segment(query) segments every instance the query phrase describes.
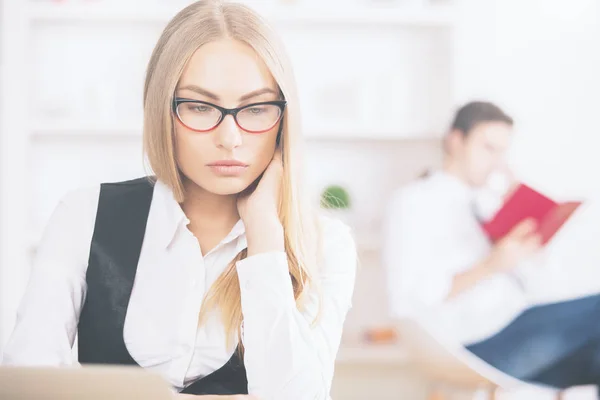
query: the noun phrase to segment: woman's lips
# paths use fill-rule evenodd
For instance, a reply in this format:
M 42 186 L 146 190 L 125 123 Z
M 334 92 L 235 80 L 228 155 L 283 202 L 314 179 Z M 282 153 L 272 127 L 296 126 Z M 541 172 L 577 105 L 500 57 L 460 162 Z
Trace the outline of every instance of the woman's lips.
M 242 162 L 235 160 L 223 160 L 215 162 L 206 165 L 215 173 L 220 176 L 225 176 L 234 177 L 243 174 L 248 167 L 248 165 Z

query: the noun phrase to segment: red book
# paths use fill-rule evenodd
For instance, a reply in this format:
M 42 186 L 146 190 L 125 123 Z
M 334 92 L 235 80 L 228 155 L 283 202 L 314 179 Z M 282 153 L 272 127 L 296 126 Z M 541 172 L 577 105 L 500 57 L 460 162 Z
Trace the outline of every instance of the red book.
M 483 224 L 483 227 L 490 239 L 495 242 L 503 237 L 510 232 L 512 228 L 525 219 L 530 218 L 536 221 L 541 238 L 542 244 L 546 244 L 564 224 L 581 204 L 581 202 L 577 201 L 558 203 L 528 186 L 524 184 L 520 184 L 507 199 L 502 207 L 491 220 Z

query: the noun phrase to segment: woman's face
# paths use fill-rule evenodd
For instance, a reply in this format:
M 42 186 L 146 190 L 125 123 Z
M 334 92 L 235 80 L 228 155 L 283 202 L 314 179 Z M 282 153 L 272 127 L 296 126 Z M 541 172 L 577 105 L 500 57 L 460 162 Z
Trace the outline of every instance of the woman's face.
M 182 75 L 175 93 L 175 98 L 201 101 L 211 104 L 188 102 L 181 103 L 178 108 L 179 118 L 175 115 L 176 157 L 179 168 L 187 179 L 206 191 L 221 195 L 239 194 L 258 178 L 268 165 L 274 154 L 280 122 L 278 108 L 271 106 L 259 106 L 246 109 L 238 114 L 238 123 L 248 130 L 267 130 L 262 133 L 250 133 L 240 128 L 231 115 L 227 115 L 216 128 L 202 132 L 194 131 L 208 129 L 219 119 L 220 111 L 209 104 L 231 109 L 257 103 L 279 100 L 279 89 L 268 68 L 252 48 L 245 44 L 231 39 L 224 39 L 201 46 L 191 58 Z

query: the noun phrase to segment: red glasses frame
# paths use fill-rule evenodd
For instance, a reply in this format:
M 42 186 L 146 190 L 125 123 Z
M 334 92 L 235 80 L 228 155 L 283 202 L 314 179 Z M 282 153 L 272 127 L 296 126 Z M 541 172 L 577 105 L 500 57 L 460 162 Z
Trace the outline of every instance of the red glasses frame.
M 172 111 L 183 126 L 193 131 L 202 133 L 209 132 L 215 129 L 220 125 L 227 115 L 232 115 L 237 126 L 242 130 L 249 133 L 256 134 L 264 133 L 270 130 L 281 121 L 288 101 L 281 100 L 253 103 L 241 107 L 230 109 L 219 106 L 209 102 L 202 101 L 191 99 L 174 97 L 172 105 Z M 178 112 L 179 105 L 185 103 L 192 103 L 203 104 L 214 108 L 221 112 L 221 116 L 214 126 L 209 129 L 203 130 L 196 129 L 189 126 L 183 121 Z M 268 128 L 263 130 L 257 131 L 249 130 L 242 127 L 239 123 L 237 117 L 238 113 L 245 109 L 261 105 L 273 105 L 278 106 L 280 110 L 280 114 L 276 121 Z

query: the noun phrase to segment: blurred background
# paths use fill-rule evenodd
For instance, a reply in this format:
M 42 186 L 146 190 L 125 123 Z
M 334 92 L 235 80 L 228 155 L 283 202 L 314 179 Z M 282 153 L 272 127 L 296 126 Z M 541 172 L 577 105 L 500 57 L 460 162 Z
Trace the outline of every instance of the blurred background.
M 364 340 L 364 332 L 386 324 L 386 302 L 380 258 L 381 226 L 390 192 L 441 162 L 441 139 L 457 106 L 478 99 L 496 102 L 516 119 L 516 134 L 511 163 L 521 178 L 557 200 L 580 198 L 592 205 L 600 196 L 600 1 L 594 0 L 245 0 L 271 21 L 283 37 L 295 69 L 300 92 L 307 145 L 307 176 L 316 194 L 334 185 L 348 192 L 350 208 L 337 211 L 354 229 L 361 260 L 353 308 L 346 326 L 346 334 L 338 360 L 334 399 L 421 399 L 429 382 L 412 371 L 400 340 L 395 344 L 376 345 Z M 146 62 L 163 26 L 188 0 L 0 0 L 0 350 L 10 334 L 39 236 L 58 199 L 72 188 L 137 177 L 146 173 L 141 150 L 142 90 Z M 600 283 L 599 254 L 580 253 L 577 262 L 588 269 L 580 284 Z M 600 237 L 600 223 L 589 223 L 579 240 L 590 242 Z

